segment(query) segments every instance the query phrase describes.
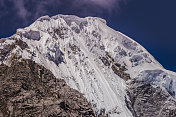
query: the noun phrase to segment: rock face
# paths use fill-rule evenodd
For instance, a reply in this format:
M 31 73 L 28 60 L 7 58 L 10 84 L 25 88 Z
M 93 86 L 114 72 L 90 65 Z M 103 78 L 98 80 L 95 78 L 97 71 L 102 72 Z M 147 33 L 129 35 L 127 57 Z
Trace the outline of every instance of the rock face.
M 37 64 L 31 60 L 22 60 L 21 62 L 15 61 L 9 67 L 5 65 L 0 65 L 0 117 L 79 117 L 77 116 L 93 117 L 94 115 L 93 111 L 90 106 L 85 97 L 80 93 L 74 89 L 70 88 L 65 82 L 64 80 L 55 78 L 50 71 L 43 67 Z
M 25 59 L 29 59 L 51 71 L 54 76 L 58 79 L 64 79 L 67 85 L 83 94 L 89 103 L 90 103 L 95 115 L 106 115 L 110 117 L 116 117 L 149 116 L 153 117 L 166 116 L 164 117 L 174 116 L 176 93 L 176 73 L 164 69 L 152 56 L 149 52 L 139 44 L 130 38 L 117 31 L 112 29 L 106 25 L 106 21 L 100 18 L 94 17 L 79 18 L 79 17 L 71 15 L 57 15 L 52 17 L 44 16 L 38 19 L 32 24 L 30 26 L 23 29 L 18 29 L 16 33 L 8 38 L 0 40 L 0 64 L 11 66 L 12 62 L 14 59 L 18 61 Z M 41 88 L 42 84 L 37 87 L 45 90 L 45 88 Z M 54 90 L 50 84 L 48 88 Z M 44 72 L 38 70 L 36 73 Z M 34 82 L 38 83 L 41 79 Z M 40 75 L 36 77 L 43 78 Z M 57 105 L 56 111 L 58 112 L 57 108 L 59 108 Z M 43 103 L 47 105 L 47 102 Z M 19 85 L 17 85 L 18 90 Z M 46 82 L 49 83 L 53 82 Z
M 153 87 L 149 82 L 139 81 L 135 79 L 136 80 L 131 81 L 129 85 L 128 94 L 130 98 L 130 102 L 127 102 L 127 105 L 135 117 L 176 117 L 176 100 L 164 89 L 159 88 L 161 87 Z

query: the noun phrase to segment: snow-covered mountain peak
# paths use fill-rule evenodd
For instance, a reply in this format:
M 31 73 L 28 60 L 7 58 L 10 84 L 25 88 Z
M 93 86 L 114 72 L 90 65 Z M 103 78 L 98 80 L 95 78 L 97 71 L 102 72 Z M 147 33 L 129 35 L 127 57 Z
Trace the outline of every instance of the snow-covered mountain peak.
M 1 63 L 10 64 L 10 61 L 15 58 L 19 60 L 24 59 L 31 59 L 50 70 L 56 78 L 61 78 L 65 80 L 69 86 L 83 93 L 84 95 L 92 105 L 96 114 L 108 115 L 112 117 L 131 117 L 133 113 L 126 104 L 130 99 L 125 91 L 130 87 L 125 84 L 132 81 L 145 82 L 151 83 L 152 87 L 160 87 L 166 92 L 170 93 L 171 98 L 176 97 L 176 74 L 172 72 L 172 74 L 163 68 L 140 44 L 121 33 L 112 29 L 106 25 L 106 21 L 100 18 L 94 17 L 79 18 L 79 17 L 71 15 L 57 15 L 52 17 L 44 16 L 38 19 L 32 24 L 30 26 L 23 29 L 18 29 L 16 34 L 0 42 L 0 46 L 6 52 L 2 52 L 0 47 L 0 57 Z
M 48 16 L 43 16 L 39 18 L 30 26 L 28 27 L 32 28 L 36 27 L 38 24 L 36 23 L 44 23 L 48 22 L 53 23 L 58 23 L 59 21 L 60 25 L 64 26 L 63 25 L 63 24 L 66 25 L 71 26 L 72 24 L 73 23 L 74 23 L 79 26 L 81 27 L 79 28 L 84 28 L 82 27 L 88 23 L 89 21 L 89 23 L 93 22 L 92 23 L 96 21 L 97 22 L 101 23 L 106 24 L 106 21 L 104 19 L 97 17 L 89 17 L 81 18 L 77 16 L 73 15 L 62 15 L 60 14 L 58 15 L 50 17 Z M 41 27 L 42 27 L 42 25 L 38 26 Z
M 21 32 L 28 38 L 35 40 L 39 40 L 42 38 L 39 38 L 46 35 L 44 34 L 59 33 L 56 35 L 62 38 L 66 38 L 71 35 L 80 37 L 85 38 L 85 36 L 89 36 L 87 37 L 90 38 L 86 43 L 95 42 L 100 44 L 98 45 L 104 46 L 104 49 L 108 52 L 113 55 L 114 58 L 124 64 L 124 60 L 120 58 L 128 59 L 129 62 L 126 61 L 126 65 L 133 67 L 143 64 L 147 65 L 148 63 L 150 64 L 154 64 L 154 66 L 156 66 L 161 67 L 161 66 L 147 51 L 136 42 L 128 37 L 124 35 L 119 32 L 113 30 L 106 25 L 106 21 L 100 18 L 94 17 L 79 18 L 79 17 L 71 15 L 57 15 L 50 18 L 49 16 L 44 16 L 40 18 L 31 25 L 23 30 Z M 116 51 L 120 51 L 120 57 L 116 57 L 115 54 L 118 52 Z M 21 31 L 17 31 L 17 33 L 19 32 Z M 84 41 L 86 40 L 82 40 L 80 41 Z M 30 37 L 27 36 L 30 35 Z

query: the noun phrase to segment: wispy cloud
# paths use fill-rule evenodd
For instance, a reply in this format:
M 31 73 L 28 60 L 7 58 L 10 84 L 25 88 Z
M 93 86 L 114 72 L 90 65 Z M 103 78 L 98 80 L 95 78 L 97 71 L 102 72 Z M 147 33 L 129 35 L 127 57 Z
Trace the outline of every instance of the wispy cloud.
M 1 0 L 0 3 L 0 7 L 4 7 L 8 9 L 8 7 L 14 7 L 15 10 L 11 11 L 8 12 L 9 16 L 12 13 L 17 15 L 17 17 L 22 19 L 24 20 L 28 20 L 28 18 L 36 19 L 36 18 L 41 16 L 42 15 L 51 14 L 51 15 L 55 13 L 67 13 L 71 14 L 72 13 L 83 16 L 90 15 L 100 15 L 104 13 L 105 14 L 110 14 L 116 7 L 116 12 L 119 8 L 119 4 L 120 2 L 124 2 L 124 0 L 63 0 L 39 0 L 41 1 L 33 0 Z M 3 12 L 0 13 L 3 14 Z
M 110 15 L 114 12 L 118 12 L 120 8 L 120 4 L 130 0 L 0 0 L 0 22 L 1 20 L 0 27 L 0 33 L 4 31 L 4 27 L 11 29 L 12 28 L 24 27 L 24 26 L 28 25 L 34 21 L 39 17 L 45 15 L 50 15 L 50 16 L 58 14 L 72 14 L 77 15 L 82 17 L 89 16 L 97 16 L 101 17 L 105 16 Z
M 24 2 L 24 0 L 16 0 L 14 4 L 14 6 L 17 10 L 17 12 L 18 16 L 19 16 L 23 19 L 25 19 L 26 18 L 28 14 L 28 10 L 26 9 L 24 5 L 25 5 Z

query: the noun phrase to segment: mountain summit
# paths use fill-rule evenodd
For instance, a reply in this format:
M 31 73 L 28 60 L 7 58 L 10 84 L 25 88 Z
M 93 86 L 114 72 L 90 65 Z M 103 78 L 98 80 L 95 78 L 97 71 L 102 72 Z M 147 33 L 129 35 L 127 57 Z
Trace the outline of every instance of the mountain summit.
M 24 59 L 29 59 L 49 70 L 57 78 L 64 79 L 67 85 L 83 94 L 90 104 L 96 116 L 102 115 L 112 117 L 168 117 L 176 117 L 176 73 L 164 69 L 145 48 L 133 40 L 121 33 L 112 29 L 106 25 L 106 21 L 100 18 L 94 17 L 79 18 L 79 17 L 71 15 L 57 15 L 52 17 L 44 16 L 38 19 L 32 24 L 30 26 L 23 29 L 18 29 L 16 33 L 11 37 L 0 40 L 0 63 L 9 66 L 15 61 L 20 61 Z

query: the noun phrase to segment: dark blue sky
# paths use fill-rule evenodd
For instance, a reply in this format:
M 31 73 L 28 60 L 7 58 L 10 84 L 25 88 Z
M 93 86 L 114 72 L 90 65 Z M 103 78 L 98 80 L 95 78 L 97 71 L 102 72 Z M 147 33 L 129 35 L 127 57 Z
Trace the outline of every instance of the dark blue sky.
M 176 0 L 136 0 L 126 5 L 121 12 L 121 14 L 116 16 L 111 19 L 108 19 L 109 25 L 115 29 L 127 35 L 132 38 L 138 42 L 148 50 L 165 68 L 174 71 L 176 71 L 176 35 L 175 37 L 176 31 Z
M 107 24 L 111 27 L 121 32 L 135 40 L 147 49 L 165 68 L 176 72 L 176 35 L 175 37 L 176 31 L 176 0 L 115 0 L 56 0 L 0 0 L 0 38 L 10 36 L 15 33 L 17 28 L 22 28 L 27 26 L 33 22 L 39 17 L 43 15 L 50 15 L 50 16 L 58 14 L 73 14 L 77 15 L 81 17 L 90 16 L 96 16 L 101 17 L 107 20 Z

